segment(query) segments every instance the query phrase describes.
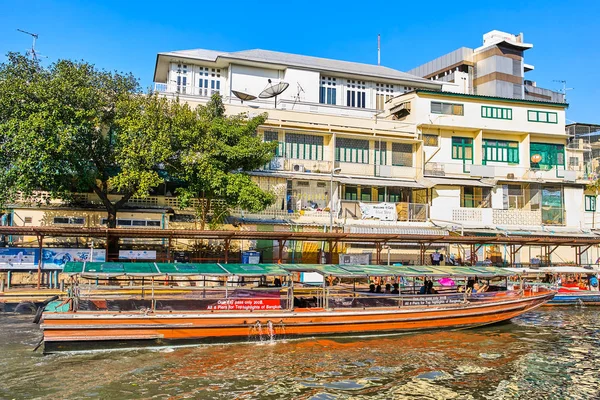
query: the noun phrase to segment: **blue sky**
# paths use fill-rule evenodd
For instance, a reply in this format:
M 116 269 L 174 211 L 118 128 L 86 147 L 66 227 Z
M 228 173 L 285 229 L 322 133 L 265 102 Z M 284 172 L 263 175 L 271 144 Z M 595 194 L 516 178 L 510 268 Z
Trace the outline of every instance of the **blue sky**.
M 598 108 L 600 96 L 600 84 L 597 76 L 600 64 L 600 46 L 597 41 L 600 30 L 600 1 L 530 0 L 516 7 L 519 2 L 451 2 L 447 1 L 409 2 L 390 1 L 374 3 L 348 0 L 343 2 L 285 1 L 238 2 L 234 1 L 193 2 L 151 1 L 112 1 L 0 0 L 2 19 L 0 26 L 0 61 L 4 61 L 7 51 L 25 51 L 31 44 L 31 38 L 15 30 L 19 28 L 40 34 L 37 46 L 38 52 L 48 57 L 45 63 L 65 58 L 86 60 L 106 69 L 133 72 L 145 87 L 151 85 L 156 53 L 162 51 L 201 48 L 230 51 L 258 48 L 367 63 L 377 63 L 377 33 L 382 34 L 382 65 L 405 71 L 462 46 L 477 47 L 481 45 L 482 33 L 495 29 L 515 33 L 524 32 L 526 42 L 534 43 L 534 48 L 526 53 L 526 62 L 535 66 L 535 70 L 526 74 L 527 78 L 538 82 L 541 87 L 558 89 L 560 84 L 552 80 L 566 80 L 574 90 L 568 92 L 569 109 L 567 113 L 568 121 L 600 123 Z

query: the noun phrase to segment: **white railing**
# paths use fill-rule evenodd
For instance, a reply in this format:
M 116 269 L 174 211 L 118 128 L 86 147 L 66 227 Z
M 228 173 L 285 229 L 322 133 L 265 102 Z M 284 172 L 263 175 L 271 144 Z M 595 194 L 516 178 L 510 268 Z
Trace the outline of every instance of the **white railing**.
M 492 220 L 493 224 L 504 225 L 529 225 L 538 226 L 542 224 L 542 215 L 540 210 L 530 210 L 510 209 L 506 210 L 498 209 L 493 209 Z

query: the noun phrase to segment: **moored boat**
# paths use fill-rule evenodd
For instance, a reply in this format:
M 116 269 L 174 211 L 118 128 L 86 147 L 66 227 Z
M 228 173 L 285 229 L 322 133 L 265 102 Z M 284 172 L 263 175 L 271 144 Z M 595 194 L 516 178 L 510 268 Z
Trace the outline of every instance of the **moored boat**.
M 505 268 L 523 279 L 530 281 L 532 287 L 546 287 L 557 292 L 553 299 L 544 304 L 544 306 L 600 306 L 600 292 L 598 286 L 598 271 L 590 267 L 572 266 L 559 266 L 545 267 L 537 269 L 529 268 Z M 594 281 L 597 285 L 593 285 Z
M 168 265 L 149 263 L 141 273 L 139 264 L 111 263 L 87 263 L 79 265 L 74 263 L 65 269 L 74 276 L 74 283 L 83 277 L 94 279 L 125 276 L 129 279 L 150 279 L 152 286 L 145 288 L 147 308 L 111 310 L 107 299 L 89 299 L 98 309 L 83 312 L 78 307 L 82 301 L 81 288 L 71 288 L 72 297 L 62 301 L 71 309 L 66 312 L 45 312 L 42 325 L 45 352 L 101 347 L 106 348 L 135 345 L 161 345 L 194 342 L 229 342 L 264 335 L 290 338 L 303 336 L 385 334 L 435 329 L 462 329 L 505 321 L 538 307 L 554 297 L 555 291 L 543 288 L 537 290 L 509 290 L 490 284 L 491 290 L 477 293 L 463 292 L 455 285 L 440 286 L 424 291 L 427 280 L 470 281 L 468 277 L 476 276 L 492 284 L 494 279 L 504 281 L 510 272 L 498 268 L 357 266 L 336 265 L 220 264 Z M 182 275 L 202 277 L 193 281 L 204 285 L 187 287 L 187 297 L 163 295 L 156 284 Z M 303 275 L 322 277 L 309 284 L 302 285 Z M 188 305 L 186 310 L 172 309 L 178 300 Z

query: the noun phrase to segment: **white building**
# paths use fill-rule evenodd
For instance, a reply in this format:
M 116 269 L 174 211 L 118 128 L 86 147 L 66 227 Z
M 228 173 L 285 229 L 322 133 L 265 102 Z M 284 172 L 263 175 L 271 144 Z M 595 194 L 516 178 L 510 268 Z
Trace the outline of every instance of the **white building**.
M 536 82 L 525 78 L 525 74 L 535 69 L 533 65 L 525 63 L 525 51 L 534 48 L 532 44 L 524 42 L 523 32 L 517 35 L 495 30 L 483 35 L 483 45 L 475 49 L 463 47 L 426 63 L 407 72 L 435 81 L 452 82 L 458 84 L 463 93 L 533 100 L 557 102 L 564 102 L 564 94 L 554 91 L 537 87 Z
M 154 77 L 156 91 L 166 96 L 177 97 L 193 106 L 206 103 L 214 92 L 222 95 L 228 113 L 269 114 L 258 133 L 266 140 L 280 143 L 273 161 L 251 174 L 261 187 L 276 193 L 276 203 L 263 212 L 251 215 L 236 209 L 232 215 L 263 230 L 329 229 L 330 221 L 339 229 L 352 232 L 422 234 L 507 235 L 589 236 L 600 220 L 595 207 L 596 193 L 583 191 L 590 178 L 578 167 L 583 161 L 583 151 L 567 144 L 565 129 L 565 102 L 516 95 L 517 90 L 502 97 L 487 93 L 488 84 L 476 82 L 478 96 L 470 93 L 471 82 L 446 82 L 450 78 L 426 79 L 385 67 L 260 50 L 225 52 L 205 50 L 185 50 L 158 54 Z M 184 214 L 192 210 L 179 210 L 177 198 L 165 186 L 146 198 L 129 200 L 130 205 L 141 211 L 126 216 L 132 220 L 149 220 L 157 228 L 186 228 L 194 225 Z M 522 37 L 508 38 L 492 31 L 478 54 L 493 54 L 480 60 L 499 64 L 506 48 L 532 47 L 522 43 Z M 416 262 L 418 250 L 409 248 L 393 248 L 392 260 Z M 18 210 L 20 220 L 46 221 L 42 211 Z M 539 256 L 549 257 L 547 249 L 529 250 L 517 256 L 517 261 L 528 261 Z M 89 226 L 97 225 L 103 216 L 67 214 Z M 571 249 L 567 247 L 553 252 L 553 256 L 566 261 L 574 259 Z M 503 75 L 497 72 L 495 86 L 502 95 Z M 520 55 L 519 80 L 522 89 L 523 72 L 527 69 Z M 355 246 L 347 251 L 373 251 L 372 247 Z M 85 194 L 85 202 L 97 202 L 93 194 Z M 166 216 L 164 209 L 177 209 L 177 215 Z M 273 251 L 272 242 L 261 250 Z M 264 92 L 278 95 L 265 98 Z M 504 57 L 514 63 L 518 58 Z

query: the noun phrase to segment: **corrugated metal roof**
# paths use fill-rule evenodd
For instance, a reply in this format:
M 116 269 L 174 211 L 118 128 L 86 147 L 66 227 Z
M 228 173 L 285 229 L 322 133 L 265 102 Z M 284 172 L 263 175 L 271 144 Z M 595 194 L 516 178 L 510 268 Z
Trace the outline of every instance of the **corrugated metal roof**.
M 235 60 L 241 60 L 274 64 L 321 70 L 324 71 L 344 73 L 396 80 L 401 80 L 437 86 L 441 88 L 441 83 L 434 82 L 423 78 L 383 66 L 338 60 L 280 52 L 258 49 L 247 50 L 235 52 L 226 52 L 201 49 L 194 49 L 190 50 L 185 50 L 159 53 L 158 55 L 190 58 L 205 61 L 216 62 L 218 58 L 225 58 Z

